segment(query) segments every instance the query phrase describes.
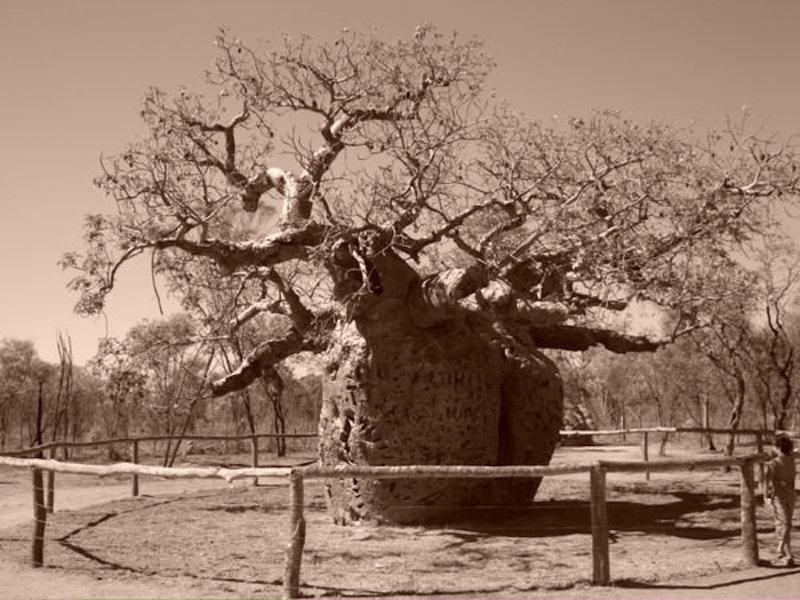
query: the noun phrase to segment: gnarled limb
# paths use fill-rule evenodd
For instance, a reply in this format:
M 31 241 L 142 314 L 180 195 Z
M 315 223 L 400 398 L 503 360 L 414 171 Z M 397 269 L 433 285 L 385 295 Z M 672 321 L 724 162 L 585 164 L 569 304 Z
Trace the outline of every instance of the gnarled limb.
M 517 337 L 534 344 L 538 347 L 568 350 L 584 350 L 595 345 L 601 345 L 617 353 L 651 351 L 673 340 L 669 338 L 657 340 L 644 336 L 636 336 L 606 329 L 565 323 L 571 312 L 571 307 L 562 302 L 540 301 L 522 297 L 507 283 L 498 279 L 487 281 L 487 270 L 478 264 L 468 268 L 452 269 L 424 279 L 412 296 L 415 322 L 420 326 L 427 327 L 462 313 L 468 313 L 493 323 L 492 330 L 515 331 L 521 334 Z
M 641 352 L 653 351 L 674 340 L 670 338 L 654 340 L 645 336 L 634 336 L 607 329 L 601 329 L 585 326 L 555 324 L 547 326 L 530 325 L 526 330 L 537 347 L 577 351 L 582 351 L 596 345 L 601 345 L 614 353 Z
M 196 256 L 203 256 L 213 259 L 222 267 L 230 271 L 246 266 L 271 266 L 295 259 L 308 257 L 308 248 L 321 245 L 328 227 L 310 220 L 297 227 L 288 228 L 259 240 L 244 242 L 232 242 L 215 239 L 196 241 L 180 237 L 158 240 L 152 243 L 153 247 L 160 249 L 177 248 Z
M 267 312 L 280 313 L 280 300 L 261 300 L 252 304 L 236 315 L 230 324 L 232 332 L 235 332 L 257 315 L 263 312 Z
M 301 331 L 307 331 L 311 324 L 314 318 L 313 313 L 303 304 L 295 290 L 285 281 L 275 269 L 270 268 L 266 275 L 268 279 L 274 283 L 281 293 L 289 308 L 289 315 L 296 328 Z
M 215 396 L 219 396 L 245 388 L 280 361 L 307 348 L 306 336 L 295 328 L 288 317 L 276 316 L 270 323 L 272 333 L 253 350 L 242 362 L 237 369 L 211 384 L 212 391 Z
M 482 265 L 474 264 L 464 268 L 449 269 L 423 279 L 412 291 L 409 297 L 415 322 L 422 327 L 428 327 L 447 319 L 452 318 L 460 300 L 488 284 L 488 272 Z

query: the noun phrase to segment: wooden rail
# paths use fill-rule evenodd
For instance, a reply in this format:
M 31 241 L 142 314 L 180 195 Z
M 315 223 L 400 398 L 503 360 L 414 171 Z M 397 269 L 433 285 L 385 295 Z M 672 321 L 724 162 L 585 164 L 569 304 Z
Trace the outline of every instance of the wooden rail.
M 129 463 L 118 463 L 107 465 L 97 465 L 68 462 L 50 459 L 37 459 L 0 456 L 0 465 L 15 468 L 33 468 L 41 470 L 48 470 L 61 473 L 84 474 L 93 475 L 102 477 L 133 474 L 160 477 L 170 479 L 193 478 L 220 478 L 230 482 L 239 479 L 258 477 L 288 477 L 291 472 L 291 467 L 275 467 L 239 468 L 233 469 L 221 467 L 162 467 Z
M 765 435 L 786 434 L 792 437 L 800 437 L 800 432 L 788 430 L 750 429 L 713 428 L 691 427 L 643 427 L 641 428 L 609 429 L 605 430 L 562 430 L 558 433 L 563 437 L 574 436 L 601 436 L 618 435 L 636 433 L 707 433 L 718 434 Z
M 305 533 L 305 522 L 303 514 L 304 479 L 361 477 L 370 479 L 427 478 L 494 478 L 555 476 L 586 472 L 590 473 L 590 503 L 592 546 L 592 584 L 605 586 L 611 584 L 609 552 L 609 528 L 606 498 L 606 473 L 620 472 L 715 469 L 724 466 L 736 466 L 741 468 L 742 524 L 742 541 L 745 563 L 750 566 L 758 565 L 758 555 L 755 516 L 753 465 L 767 459 L 765 454 L 730 458 L 703 458 L 686 461 L 669 460 L 646 463 L 634 462 L 600 461 L 592 463 L 543 466 L 444 466 L 440 465 L 412 466 L 358 466 L 346 465 L 331 467 L 315 465 L 292 469 L 290 477 L 290 539 L 287 549 L 284 582 L 284 598 L 291 599 L 300 597 L 300 574 Z
M 293 472 L 305 479 L 334 478 L 351 478 L 358 477 L 376 479 L 435 478 L 451 479 L 476 478 L 527 478 L 588 472 L 596 462 L 589 463 L 563 464 L 544 466 L 491 466 L 427 465 L 377 466 L 366 466 L 344 465 L 327 467 L 316 465 L 294 468 Z
M 606 500 L 606 481 L 608 473 L 715 469 L 721 467 L 736 467 L 740 468 L 741 530 L 743 554 L 746 565 L 758 565 L 758 555 L 755 516 L 755 487 L 754 468 L 769 458 L 765 453 L 723 458 L 713 457 L 688 460 L 624 461 L 599 461 L 587 463 L 540 466 L 492 466 L 428 465 L 374 466 L 341 465 L 330 467 L 315 465 L 300 467 L 257 467 L 232 469 L 217 467 L 160 467 L 130 463 L 120 463 L 109 465 L 93 465 L 38 458 L 23 458 L 0 455 L 0 465 L 15 468 L 32 468 L 36 487 L 36 473 L 46 470 L 54 472 L 86 474 L 101 476 L 131 474 L 175 478 L 221 478 L 230 482 L 238 479 L 258 477 L 286 477 L 289 483 L 290 497 L 290 541 L 287 547 L 284 580 L 284 594 L 286 598 L 300 598 L 300 571 L 305 540 L 304 497 L 304 480 L 325 478 L 412 479 L 435 478 L 527 478 L 584 473 L 589 473 L 592 550 L 592 582 L 596 585 L 609 585 L 611 581 L 609 554 L 609 527 Z M 36 567 L 43 564 L 42 552 L 46 514 L 40 504 L 35 501 L 34 512 L 35 525 L 32 549 L 32 562 Z M 253 436 L 238 436 L 245 440 Z M 637 431 L 644 434 L 653 430 Z
M 251 467 L 256 469 L 259 465 L 258 452 L 258 438 L 289 438 L 293 439 L 318 437 L 316 433 L 288 433 L 284 434 L 266 433 L 222 435 L 147 436 L 114 438 L 110 439 L 78 442 L 57 441 L 20 450 L 0 452 L 0 456 L 19 457 L 33 455 L 37 456 L 44 452 L 49 451 L 52 458 L 55 454 L 56 450 L 60 448 L 73 448 L 105 446 L 117 444 L 130 444 L 131 456 L 134 464 L 139 464 L 140 443 L 145 442 L 174 441 L 236 441 L 249 440 L 251 444 Z M 46 509 L 51 513 L 54 501 L 54 488 L 53 471 L 48 471 L 47 500 Z M 139 473 L 133 473 L 131 483 L 131 496 L 138 497 L 140 490 Z M 253 484 L 258 485 L 258 477 L 253 477 Z
M 57 441 L 18 450 L 5 450 L 0 452 L 0 456 L 23 456 L 60 448 L 69 448 L 92 447 L 126 443 L 133 444 L 144 442 L 173 441 L 238 441 L 262 438 L 306 439 L 317 438 L 318 433 L 287 433 L 283 434 L 269 433 L 244 434 L 236 435 L 200 435 L 144 436 L 114 438 L 102 440 L 75 442 Z M 609 436 L 633 434 L 666 433 L 700 433 L 750 435 L 767 437 L 781 432 L 800 439 L 800 432 L 785 430 L 741 429 L 708 428 L 690 427 L 647 427 L 643 428 L 610 429 L 606 430 L 560 430 L 560 437 Z
M 564 437 L 577 436 L 607 436 L 637 433 L 646 433 L 644 432 L 656 433 L 660 432 L 665 433 L 674 433 L 678 431 L 678 428 L 672 427 L 651 427 L 647 428 L 633 428 L 619 429 L 597 430 L 563 430 L 559 431 L 560 436 Z
M 763 453 L 764 439 L 779 434 L 786 434 L 795 438 L 800 438 L 800 433 L 788 430 L 743 429 L 688 427 L 646 427 L 644 428 L 633 428 L 598 430 L 563 430 L 559 432 L 561 437 L 606 436 L 622 436 L 624 440 L 627 434 L 641 434 L 641 459 L 643 463 L 650 463 L 649 446 L 649 434 L 658 433 L 665 435 L 672 433 L 695 433 L 703 435 L 712 434 L 731 435 L 751 435 L 755 437 L 756 447 L 759 454 Z M 762 489 L 762 498 L 766 496 L 766 480 L 764 476 L 763 463 L 758 463 L 758 480 Z M 651 469 L 642 469 L 646 480 L 650 480 Z
M 143 442 L 174 441 L 232 441 L 251 440 L 255 438 L 288 438 L 293 439 L 318 437 L 318 433 L 297 433 L 291 434 L 257 433 L 228 436 L 224 435 L 195 435 L 173 436 L 149 436 L 116 438 L 101 440 L 77 442 L 58 441 L 18 450 L 0 452 L 0 456 L 22 456 L 59 448 L 68 448 L 91 447 L 129 443 L 136 444 Z

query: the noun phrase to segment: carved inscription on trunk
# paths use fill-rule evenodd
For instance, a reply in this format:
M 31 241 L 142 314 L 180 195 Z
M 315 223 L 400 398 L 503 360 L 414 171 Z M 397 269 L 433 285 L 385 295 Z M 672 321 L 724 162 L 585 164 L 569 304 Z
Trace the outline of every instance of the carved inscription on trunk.
M 325 385 L 320 427 L 321 437 L 320 450 L 322 462 L 329 465 L 344 463 L 374 465 L 421 464 L 455 464 L 478 465 L 547 463 L 557 442 L 561 418 L 561 386 L 554 365 L 542 355 L 534 352 L 525 363 L 504 357 L 501 350 L 464 328 L 436 331 L 390 332 L 368 342 L 350 332 L 347 345 L 339 349 L 339 360 Z M 342 522 L 363 519 L 412 522 L 442 519 L 465 508 L 493 504 L 515 504 L 531 501 L 539 481 L 414 480 L 371 481 L 351 480 L 328 481 L 328 497 L 335 520 Z

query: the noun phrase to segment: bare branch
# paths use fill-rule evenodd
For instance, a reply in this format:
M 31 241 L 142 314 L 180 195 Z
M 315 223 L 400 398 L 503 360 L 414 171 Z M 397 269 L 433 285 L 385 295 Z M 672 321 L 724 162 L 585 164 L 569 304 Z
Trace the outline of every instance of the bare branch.
M 654 340 L 644 336 L 630 336 L 611 330 L 577 326 L 559 325 L 543 327 L 530 326 L 527 330 L 533 341 L 538 347 L 576 351 L 582 351 L 597 345 L 601 345 L 613 352 L 619 353 L 656 351 L 659 347 L 675 341 L 671 338 L 658 340 Z
M 274 283 L 281 293 L 289 306 L 289 313 L 294 325 L 299 331 L 304 332 L 308 330 L 314 318 L 313 313 L 303 304 L 295 290 L 286 282 L 274 268 L 270 268 L 267 274 L 267 278 Z
M 326 226 L 310 221 L 299 227 L 286 230 L 267 236 L 262 241 L 237 242 L 237 243 L 214 239 L 194 241 L 183 238 L 160 239 L 152 243 L 153 247 L 160 249 L 177 248 L 196 256 L 204 256 L 215 260 L 220 266 L 229 271 L 245 266 L 271 266 L 295 259 L 308 257 L 308 248 L 319 246 L 322 242 L 327 230 Z
M 245 388 L 262 375 L 263 371 L 268 369 L 289 356 L 306 349 L 306 341 L 303 335 L 287 322 L 281 323 L 276 316 L 274 324 L 275 332 L 262 342 L 245 358 L 237 369 L 224 377 L 212 383 L 211 388 L 214 395 L 219 396 Z

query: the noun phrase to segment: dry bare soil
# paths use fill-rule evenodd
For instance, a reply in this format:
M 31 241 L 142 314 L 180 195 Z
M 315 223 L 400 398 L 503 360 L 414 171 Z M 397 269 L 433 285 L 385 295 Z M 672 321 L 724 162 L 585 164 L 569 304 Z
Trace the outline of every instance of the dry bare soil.
M 514 511 L 486 506 L 480 520 L 453 522 L 441 527 L 335 526 L 326 515 L 321 483 L 308 482 L 306 494 L 307 537 L 303 559 L 301 592 L 309 596 L 358 596 L 448 593 L 482 594 L 582 587 L 588 585 L 591 573 L 591 545 L 588 502 L 588 475 L 546 478 L 534 504 Z M 156 582 L 160 589 L 192 597 L 280 597 L 288 530 L 287 491 L 283 485 L 239 486 L 219 486 L 113 501 L 78 510 L 59 510 L 47 520 L 46 561 L 49 573 L 79 574 L 146 587 Z M 611 573 L 615 582 L 633 584 L 655 582 L 734 570 L 740 567 L 738 474 L 717 472 L 656 474 L 646 483 L 642 475 L 609 475 L 608 505 L 611 534 Z M 0 557 L 23 565 L 28 560 L 31 527 L 30 522 L 0 530 Z M 554 462 L 634 458 L 636 448 L 617 447 L 593 449 L 562 449 Z M 762 549 L 772 544 L 770 511 L 762 507 L 758 512 Z M 2 494 L 10 495 L 8 486 L 18 487 L 17 494 L 30 501 L 29 486 L 13 484 L 20 472 L 3 471 Z M 153 490 L 156 482 L 144 480 L 143 491 Z

